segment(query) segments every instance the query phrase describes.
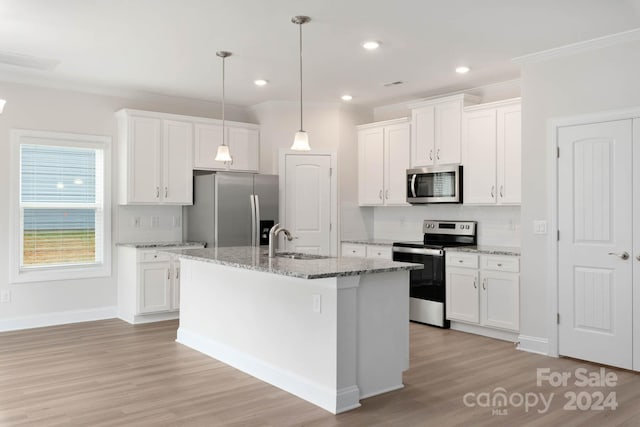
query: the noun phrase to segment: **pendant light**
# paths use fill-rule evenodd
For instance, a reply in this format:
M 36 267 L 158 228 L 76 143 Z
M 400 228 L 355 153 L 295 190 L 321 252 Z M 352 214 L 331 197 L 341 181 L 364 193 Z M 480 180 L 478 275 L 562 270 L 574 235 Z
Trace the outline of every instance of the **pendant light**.
M 225 59 L 229 56 L 231 56 L 231 52 L 225 51 L 219 51 L 215 53 L 217 56 L 222 58 L 222 144 L 218 147 L 216 156 L 214 161 L 227 162 L 231 162 L 232 160 L 229 149 L 228 145 L 226 145 L 225 118 Z
M 291 19 L 292 23 L 299 25 L 299 53 L 300 75 L 300 128 L 298 132 L 296 132 L 293 144 L 291 147 L 292 150 L 303 151 L 308 151 L 311 149 L 309 144 L 307 132 L 303 129 L 303 117 L 302 76 L 302 25 L 309 22 L 310 18 L 307 16 L 296 16 Z

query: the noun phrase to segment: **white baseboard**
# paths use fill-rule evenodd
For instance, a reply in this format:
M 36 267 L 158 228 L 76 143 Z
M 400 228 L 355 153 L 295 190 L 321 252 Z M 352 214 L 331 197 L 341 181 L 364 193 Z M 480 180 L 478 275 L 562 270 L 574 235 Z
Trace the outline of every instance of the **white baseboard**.
M 110 319 L 115 318 L 117 313 L 117 306 L 111 306 L 92 309 L 57 312 L 34 315 L 0 320 L 0 332 L 11 331 L 35 328 L 99 320 Z
M 291 373 L 279 367 L 274 366 L 245 353 L 186 329 L 181 326 L 177 332 L 177 342 L 194 349 L 259 379 L 310 402 L 334 414 L 344 412 L 359 407 L 359 390 L 356 384 L 339 390 L 333 390 L 325 386 L 314 383 L 307 379 Z
M 450 328 L 453 330 L 480 335 L 492 338 L 515 343 L 518 341 L 518 334 L 515 332 L 511 332 L 480 326 L 473 325 L 460 322 L 451 321 Z
M 117 317 L 131 324 L 141 324 L 155 322 L 170 320 L 179 319 L 179 311 L 171 311 L 173 312 L 154 313 L 150 314 L 138 315 L 125 315 L 121 313 L 118 313 Z
M 518 338 L 519 343 L 517 347 L 519 351 L 520 350 L 528 352 L 533 353 L 549 356 L 549 346 L 548 339 L 544 338 L 521 335 Z

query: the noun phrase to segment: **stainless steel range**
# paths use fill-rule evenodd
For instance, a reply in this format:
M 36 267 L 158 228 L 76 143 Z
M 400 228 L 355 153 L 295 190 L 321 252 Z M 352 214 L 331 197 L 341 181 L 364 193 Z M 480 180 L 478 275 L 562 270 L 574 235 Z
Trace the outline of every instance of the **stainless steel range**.
M 393 260 L 397 261 L 419 263 L 424 265 L 424 270 L 414 270 L 410 272 L 410 320 L 447 329 L 451 323 L 446 319 L 445 252 L 447 247 L 464 246 L 473 246 L 477 244 L 477 223 L 473 221 L 452 221 L 424 220 L 423 225 L 423 240 L 411 242 L 397 242 L 393 244 Z

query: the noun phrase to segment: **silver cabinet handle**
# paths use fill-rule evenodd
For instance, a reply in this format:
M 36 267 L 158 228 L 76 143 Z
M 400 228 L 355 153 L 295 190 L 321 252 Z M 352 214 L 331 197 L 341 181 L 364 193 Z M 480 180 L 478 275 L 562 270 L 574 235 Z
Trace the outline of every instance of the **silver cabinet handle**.
M 487 291 L 486 290 L 486 283 L 487 279 L 485 279 L 487 278 L 483 279 L 483 290 Z
M 168 275 L 167 273 L 167 277 L 170 281 L 171 277 L 171 269 L 168 269 L 167 271 Z
M 388 188 L 385 192 L 385 199 L 387 199 L 388 201 L 389 197 L 389 191 Z
M 629 259 L 629 255 L 626 251 L 621 253 L 609 252 L 608 255 L 611 255 L 616 256 L 622 259 L 622 260 L 626 260 Z
M 436 157 L 439 161 L 440 159 L 440 149 L 439 147 L 436 153 Z
M 491 197 L 492 199 L 495 198 L 495 186 L 492 186 L 491 189 Z
M 431 149 L 429 153 L 429 159 L 432 160 L 433 160 L 433 149 Z
M 503 198 L 503 185 L 501 185 L 500 188 L 499 193 L 501 198 Z
M 382 200 L 383 200 L 383 190 L 380 190 L 379 193 L 379 199 Z
M 639 253 L 636 257 L 637 260 L 640 261 L 640 255 Z
M 160 190 L 158 185 L 156 188 L 156 198 L 159 198 L 160 194 Z
M 165 186 L 164 191 L 164 197 L 167 198 L 168 196 L 168 187 Z
M 474 289 L 477 289 L 477 280 L 475 276 L 474 279 L 473 283 Z
M 179 279 L 180 277 L 180 268 L 176 268 L 176 277 L 174 278 Z

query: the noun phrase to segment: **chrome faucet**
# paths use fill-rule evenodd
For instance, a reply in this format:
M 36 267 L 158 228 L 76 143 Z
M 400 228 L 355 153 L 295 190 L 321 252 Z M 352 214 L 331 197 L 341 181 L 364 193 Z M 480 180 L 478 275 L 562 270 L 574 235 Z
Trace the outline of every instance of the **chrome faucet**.
M 276 248 L 277 242 L 277 238 L 280 233 L 284 233 L 288 241 L 294 240 L 290 232 L 286 228 L 280 227 L 279 223 L 273 226 L 269 231 L 269 258 L 275 257 Z

